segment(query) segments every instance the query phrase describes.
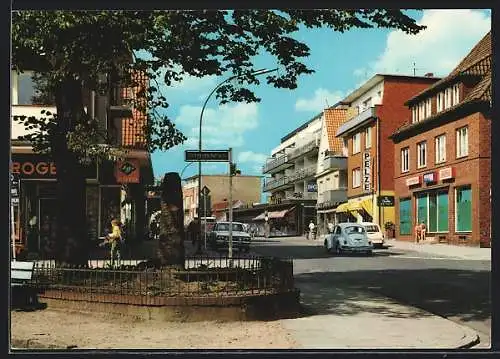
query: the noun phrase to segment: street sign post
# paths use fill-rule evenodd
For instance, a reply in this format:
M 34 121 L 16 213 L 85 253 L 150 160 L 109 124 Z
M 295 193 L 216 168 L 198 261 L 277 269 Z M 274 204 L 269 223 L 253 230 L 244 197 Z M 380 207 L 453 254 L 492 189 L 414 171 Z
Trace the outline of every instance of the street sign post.
M 208 195 L 210 192 L 209 188 L 206 186 L 205 185 L 202 189 L 201 193 L 206 196 L 208 196 Z
M 185 150 L 185 161 L 188 162 L 230 162 L 230 151 L 226 150 L 213 150 L 207 151 Z

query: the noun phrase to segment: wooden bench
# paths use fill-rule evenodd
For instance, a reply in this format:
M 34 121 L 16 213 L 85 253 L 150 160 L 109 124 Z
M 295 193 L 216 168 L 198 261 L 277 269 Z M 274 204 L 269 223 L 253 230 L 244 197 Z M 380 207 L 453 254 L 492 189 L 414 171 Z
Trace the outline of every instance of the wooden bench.
M 36 288 L 32 285 L 32 281 L 35 262 L 11 261 L 11 301 L 12 306 L 18 306 L 33 305 L 37 303 Z

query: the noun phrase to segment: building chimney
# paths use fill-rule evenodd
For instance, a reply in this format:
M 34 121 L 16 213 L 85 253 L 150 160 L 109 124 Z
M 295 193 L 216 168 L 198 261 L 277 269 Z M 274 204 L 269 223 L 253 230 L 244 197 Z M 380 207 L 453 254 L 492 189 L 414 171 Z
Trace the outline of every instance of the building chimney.
M 426 73 L 424 76 L 427 77 L 434 77 L 434 74 L 431 72 Z

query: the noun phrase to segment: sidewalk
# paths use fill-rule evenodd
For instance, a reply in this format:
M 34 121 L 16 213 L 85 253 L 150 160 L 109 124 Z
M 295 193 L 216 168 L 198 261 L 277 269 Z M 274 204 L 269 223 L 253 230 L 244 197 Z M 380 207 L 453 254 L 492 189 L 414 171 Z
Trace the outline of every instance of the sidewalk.
M 491 248 L 484 248 L 461 246 L 455 245 L 441 244 L 421 243 L 417 244 L 412 242 L 400 241 L 394 239 L 386 240 L 386 245 L 396 249 L 409 250 L 413 251 L 459 259 L 491 261 Z
M 385 297 L 367 291 L 348 289 L 337 287 L 325 287 L 324 283 L 296 282 L 296 286 L 301 290 L 301 301 L 306 308 L 315 314 L 304 318 L 282 320 L 282 325 L 304 349 L 435 349 L 446 349 L 467 348 L 477 343 L 478 339 L 476 332 L 467 327 L 461 326 L 451 321 L 416 308 L 403 305 Z

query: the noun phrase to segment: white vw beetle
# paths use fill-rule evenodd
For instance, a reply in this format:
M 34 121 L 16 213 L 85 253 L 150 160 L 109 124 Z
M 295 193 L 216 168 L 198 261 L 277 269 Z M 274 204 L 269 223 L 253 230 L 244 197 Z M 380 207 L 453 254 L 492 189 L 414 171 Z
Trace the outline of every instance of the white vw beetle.
M 373 250 L 373 245 L 367 235 L 365 228 L 362 224 L 354 223 L 339 223 L 334 227 L 333 232 L 327 235 L 324 241 L 324 246 L 327 252 L 333 251 L 337 255 L 343 252 L 348 252 L 363 253 L 371 255 Z
M 382 248 L 384 244 L 385 240 L 384 235 L 381 230 L 379 225 L 375 223 L 367 222 L 360 223 L 364 226 L 367 233 L 368 238 L 372 243 L 375 246 Z

